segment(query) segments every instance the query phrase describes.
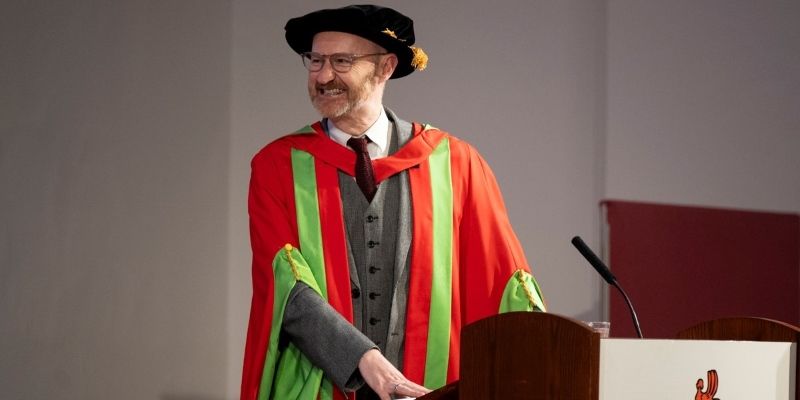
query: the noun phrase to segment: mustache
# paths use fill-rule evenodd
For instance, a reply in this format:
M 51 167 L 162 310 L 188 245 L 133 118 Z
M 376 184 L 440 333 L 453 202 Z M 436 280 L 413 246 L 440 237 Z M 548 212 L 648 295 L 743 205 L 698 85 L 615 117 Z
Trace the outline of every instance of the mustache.
M 320 83 L 315 84 L 315 89 L 318 90 L 335 90 L 337 89 L 346 90 L 349 88 L 343 83 L 335 80 L 324 84 L 318 84 Z

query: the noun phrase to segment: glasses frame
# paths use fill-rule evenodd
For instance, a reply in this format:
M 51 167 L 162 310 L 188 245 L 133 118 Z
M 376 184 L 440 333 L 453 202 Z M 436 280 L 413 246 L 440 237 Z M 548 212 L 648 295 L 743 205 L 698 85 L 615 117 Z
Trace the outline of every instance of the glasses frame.
M 309 72 L 318 72 L 322 70 L 327 61 L 331 66 L 334 71 L 341 73 L 349 72 L 352 68 L 356 61 L 367 57 L 388 55 L 388 52 L 367 54 L 334 53 L 327 55 L 309 51 L 307 52 L 300 53 L 301 59 L 304 66 Z M 349 65 L 345 68 L 330 60 L 338 58 L 348 59 Z M 311 63 L 310 56 L 317 56 L 321 58 L 322 62 L 317 69 Z

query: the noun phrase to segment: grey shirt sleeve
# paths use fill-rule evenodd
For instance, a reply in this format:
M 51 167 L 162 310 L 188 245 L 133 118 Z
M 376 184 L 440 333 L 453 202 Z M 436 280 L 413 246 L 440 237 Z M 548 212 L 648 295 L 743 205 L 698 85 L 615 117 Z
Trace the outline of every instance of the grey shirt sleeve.
M 322 369 L 326 376 L 337 386 L 346 391 L 355 391 L 363 385 L 364 381 L 358 370 L 358 362 L 366 351 L 379 348 L 361 332 L 347 321 L 312 289 L 302 282 L 298 282 L 290 293 L 284 312 L 282 335 L 296 346 L 313 364 Z

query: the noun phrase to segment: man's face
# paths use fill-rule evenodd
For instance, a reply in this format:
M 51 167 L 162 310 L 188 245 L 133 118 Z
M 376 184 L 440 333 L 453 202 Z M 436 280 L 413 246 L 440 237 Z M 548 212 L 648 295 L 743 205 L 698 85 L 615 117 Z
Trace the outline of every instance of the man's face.
M 312 103 L 322 116 L 327 118 L 336 119 L 353 113 L 367 102 L 375 98 L 375 87 L 379 79 L 377 75 L 376 57 L 359 58 L 354 63 L 350 71 L 343 73 L 334 71 L 328 58 L 320 71 L 308 73 L 308 89 Z M 380 47 L 367 40 L 355 35 L 339 32 L 320 32 L 313 38 L 312 51 L 320 54 L 327 55 L 338 53 L 345 53 L 358 55 L 384 52 Z

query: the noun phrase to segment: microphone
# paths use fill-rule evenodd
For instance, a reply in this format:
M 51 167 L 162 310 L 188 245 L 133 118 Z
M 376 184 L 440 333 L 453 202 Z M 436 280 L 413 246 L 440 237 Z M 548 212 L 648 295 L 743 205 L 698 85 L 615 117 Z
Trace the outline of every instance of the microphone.
M 585 243 L 579 236 L 574 236 L 571 241 L 573 245 L 594 268 L 602 277 L 607 283 L 618 289 L 623 296 L 626 303 L 630 311 L 633 323 L 639 338 L 643 338 L 642 332 L 638 318 L 631 301 L 626 293 L 618 283 L 615 276 L 611 272 L 610 270 Z

